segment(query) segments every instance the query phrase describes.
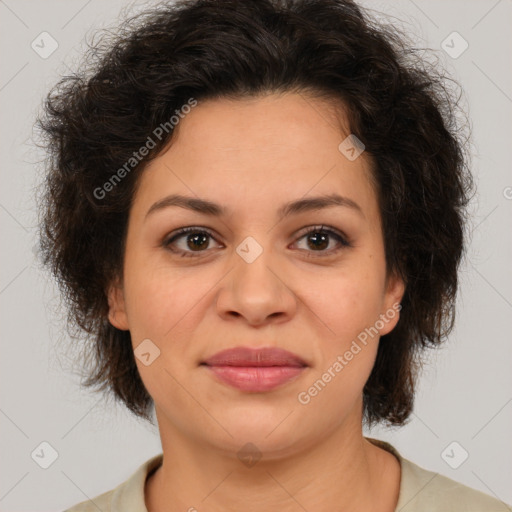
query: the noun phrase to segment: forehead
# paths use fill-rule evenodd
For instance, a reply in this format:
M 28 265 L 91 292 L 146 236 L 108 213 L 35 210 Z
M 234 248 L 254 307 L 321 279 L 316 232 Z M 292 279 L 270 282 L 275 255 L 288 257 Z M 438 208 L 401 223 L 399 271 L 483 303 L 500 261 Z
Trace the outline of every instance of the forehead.
M 335 143 L 351 133 L 344 108 L 339 101 L 314 98 L 304 93 L 282 93 L 239 99 L 218 98 L 201 102 L 188 114 L 184 116 L 178 124 L 173 138 L 176 143 L 179 137 L 186 146 L 205 147 L 211 150 L 230 151 L 279 151 L 279 149 L 294 148 L 300 153 L 306 152 L 309 147 L 317 147 L 339 146 Z
M 138 192 L 146 201 L 156 200 L 167 193 L 184 193 L 204 198 L 209 197 L 222 204 L 259 207 L 263 198 L 267 206 L 274 204 L 276 209 L 283 203 L 303 196 L 336 193 L 351 197 L 354 201 L 366 203 L 375 195 L 371 183 L 370 160 L 364 152 L 354 160 L 348 159 L 339 146 L 350 134 L 347 120 L 339 104 L 296 93 L 288 93 L 247 99 L 235 100 L 222 98 L 200 102 L 180 119 L 168 147 L 145 168 Z

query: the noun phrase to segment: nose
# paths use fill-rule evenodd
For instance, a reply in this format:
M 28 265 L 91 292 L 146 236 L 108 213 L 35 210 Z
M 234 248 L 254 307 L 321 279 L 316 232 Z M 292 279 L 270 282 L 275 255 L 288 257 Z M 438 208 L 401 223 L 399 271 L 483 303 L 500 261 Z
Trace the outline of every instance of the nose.
M 297 298 L 293 291 L 293 284 L 288 281 L 284 266 L 280 266 L 278 258 L 269 250 L 264 250 L 254 259 L 244 256 L 243 247 L 239 247 L 239 252 L 233 254 L 233 268 L 222 281 L 222 284 L 217 297 L 217 308 L 218 314 L 232 321 L 234 317 L 242 320 L 253 326 L 260 326 L 269 323 L 280 323 L 290 320 L 295 314 L 297 307 Z

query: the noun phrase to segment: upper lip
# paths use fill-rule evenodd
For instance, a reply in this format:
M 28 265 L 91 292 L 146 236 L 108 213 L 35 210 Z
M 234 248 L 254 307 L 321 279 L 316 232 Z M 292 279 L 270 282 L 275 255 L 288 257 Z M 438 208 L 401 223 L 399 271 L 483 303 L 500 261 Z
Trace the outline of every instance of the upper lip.
M 257 349 L 240 346 L 218 352 L 206 360 L 202 363 L 211 366 L 229 366 L 252 367 L 286 366 L 299 367 L 307 366 L 306 362 L 297 355 L 283 349 L 271 347 Z

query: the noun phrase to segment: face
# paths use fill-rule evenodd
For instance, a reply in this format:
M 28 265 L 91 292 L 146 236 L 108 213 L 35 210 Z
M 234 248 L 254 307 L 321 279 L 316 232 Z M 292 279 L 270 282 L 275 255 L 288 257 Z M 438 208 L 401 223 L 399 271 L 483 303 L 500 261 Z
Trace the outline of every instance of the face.
M 336 432 L 361 430 L 362 390 L 375 361 L 379 338 L 393 329 L 399 317 L 396 307 L 403 293 L 403 282 L 387 275 L 380 214 L 366 153 L 350 160 L 338 147 L 349 134 L 342 112 L 332 104 L 297 93 L 237 101 L 222 99 L 200 102 L 179 123 L 178 130 L 167 150 L 149 164 L 142 173 L 130 212 L 122 283 L 109 289 L 110 322 L 120 329 L 129 330 L 135 352 L 140 376 L 154 401 L 162 438 L 176 435 L 233 454 L 250 441 L 270 458 L 301 450 Z M 250 374 L 238 374 L 238 386 L 225 382 L 213 368 L 203 363 L 220 351 L 237 347 L 285 349 L 300 358 L 305 366 L 292 370 L 267 389 L 243 387 Z M 208 201 L 216 204 L 200 211 L 170 203 L 171 194 Z M 339 196 L 337 203 L 308 202 L 313 197 Z

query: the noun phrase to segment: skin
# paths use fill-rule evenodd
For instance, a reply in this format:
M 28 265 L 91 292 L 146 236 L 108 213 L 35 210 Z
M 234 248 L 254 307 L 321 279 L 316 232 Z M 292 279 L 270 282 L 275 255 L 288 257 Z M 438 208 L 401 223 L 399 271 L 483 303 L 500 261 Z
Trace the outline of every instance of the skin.
M 352 162 L 337 148 L 350 132 L 341 105 L 296 92 L 241 100 L 216 99 L 198 103 L 180 122 L 169 147 L 148 165 L 141 176 L 130 212 L 122 280 L 109 288 L 110 322 L 117 328 L 130 331 L 134 349 L 147 338 L 160 349 L 160 355 L 147 367 L 136 358 L 141 378 L 154 401 L 165 462 L 146 482 L 145 495 L 148 512 L 183 511 L 194 507 L 199 511 L 295 511 L 303 509 L 319 511 L 394 511 L 398 498 L 401 466 L 393 455 L 367 441 L 362 434 L 362 391 L 375 361 L 380 336 L 375 336 L 306 406 L 297 400 L 350 347 L 353 340 L 401 300 L 405 287 L 401 280 L 387 273 L 380 213 L 370 173 L 371 161 L 365 152 Z M 219 351 L 241 345 L 252 347 L 280 347 L 300 355 L 309 365 L 297 378 L 274 390 L 261 393 L 244 392 L 218 381 L 201 362 Z M 277 211 L 285 202 L 334 192 L 351 200 L 361 209 L 337 206 L 277 218 Z M 146 215 L 152 205 L 171 193 L 210 200 L 229 209 L 229 214 L 217 218 L 171 205 Z M 183 227 L 209 228 L 212 234 L 195 249 L 189 233 L 174 241 L 173 248 L 196 255 L 184 258 L 164 246 L 170 235 Z M 332 235 L 319 249 L 306 234 L 321 224 L 347 236 L 350 246 L 341 245 Z M 250 235 L 264 250 L 251 264 L 238 255 L 235 249 Z M 236 455 L 250 441 L 261 453 L 261 459 L 249 468 Z M 380 330 L 381 336 L 394 329 L 400 314 L 396 314 Z

